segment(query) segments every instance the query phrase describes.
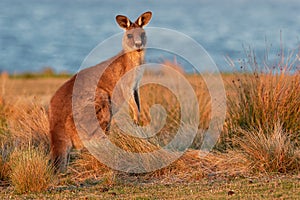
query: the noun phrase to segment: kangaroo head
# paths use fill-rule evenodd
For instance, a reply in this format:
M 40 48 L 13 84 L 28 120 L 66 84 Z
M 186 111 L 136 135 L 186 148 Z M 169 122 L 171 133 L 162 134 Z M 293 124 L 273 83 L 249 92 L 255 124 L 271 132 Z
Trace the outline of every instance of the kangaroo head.
M 144 13 L 140 16 L 137 19 L 134 23 L 129 20 L 126 16 L 120 15 L 116 16 L 116 20 L 120 27 L 124 29 L 125 31 L 123 38 L 122 45 L 124 50 L 127 51 L 136 51 L 134 50 L 141 51 L 145 47 L 146 43 L 146 35 L 145 31 L 143 27 L 148 24 L 151 18 L 152 14 L 150 11 Z

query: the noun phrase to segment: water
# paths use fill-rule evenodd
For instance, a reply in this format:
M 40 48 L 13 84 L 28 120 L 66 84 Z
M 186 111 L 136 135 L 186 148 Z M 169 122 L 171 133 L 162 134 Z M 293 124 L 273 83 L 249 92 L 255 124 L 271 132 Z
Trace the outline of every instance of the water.
M 71 0 L 62 0 L 58 1 L 46 0 L 0 0 L 0 71 L 7 71 L 11 73 L 29 71 L 38 71 L 47 66 L 53 67 L 57 72 L 66 71 L 73 73 L 78 70 L 83 60 L 95 46 L 109 37 L 121 31 L 115 22 L 115 15 L 124 14 L 135 20 L 142 12 L 149 10 L 153 11 L 153 18 L 149 25 L 151 27 L 161 27 L 173 29 L 183 33 L 191 37 L 204 47 L 223 71 L 231 68 L 224 61 L 224 56 L 229 56 L 235 60 L 244 56 L 242 45 L 250 45 L 256 52 L 258 57 L 262 57 L 265 50 L 265 38 L 273 47 L 270 53 L 276 55 L 279 47 L 280 39 L 280 31 L 282 31 L 283 46 L 287 49 L 295 49 L 299 48 L 300 20 L 300 3 L 296 0 L 268 0 L 264 1 L 256 0 L 217 0 L 213 1 L 205 0 L 163 0 L 157 1 L 129 0 L 125 1 L 115 0 Z

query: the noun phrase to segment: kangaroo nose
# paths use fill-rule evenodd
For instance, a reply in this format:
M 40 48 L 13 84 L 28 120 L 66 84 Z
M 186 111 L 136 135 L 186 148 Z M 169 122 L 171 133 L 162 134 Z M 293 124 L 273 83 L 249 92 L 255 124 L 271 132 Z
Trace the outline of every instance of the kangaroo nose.
M 140 41 L 136 41 L 135 44 L 136 47 L 139 48 L 142 46 L 142 42 Z

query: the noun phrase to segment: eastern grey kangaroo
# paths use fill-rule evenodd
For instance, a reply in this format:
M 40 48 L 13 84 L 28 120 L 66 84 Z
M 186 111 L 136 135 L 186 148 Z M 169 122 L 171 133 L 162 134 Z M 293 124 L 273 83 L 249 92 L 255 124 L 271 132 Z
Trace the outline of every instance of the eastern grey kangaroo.
M 84 69 L 92 72 L 106 67 L 106 69 L 99 80 L 95 94 L 95 110 L 100 127 L 107 132 L 109 130 L 112 116 L 112 110 L 111 99 L 114 88 L 123 75 L 130 70 L 144 63 L 145 48 L 146 42 L 146 34 L 143 27 L 148 24 L 153 14 L 149 11 L 144 13 L 134 22 L 132 22 L 125 16 L 120 15 L 116 16 L 116 21 L 120 27 L 125 30 L 122 41 L 123 50 L 115 56 L 90 68 Z M 55 167 L 56 171 L 64 172 L 67 166 L 69 157 L 69 153 L 72 148 L 81 149 L 83 146 L 75 127 L 72 110 L 72 93 L 74 84 L 78 73 L 77 73 L 60 87 L 53 96 L 50 103 L 49 110 L 51 160 Z M 135 121 L 138 120 L 140 109 L 140 104 L 138 88 L 139 87 L 132 88 L 132 97 L 129 103 L 133 113 L 133 117 Z

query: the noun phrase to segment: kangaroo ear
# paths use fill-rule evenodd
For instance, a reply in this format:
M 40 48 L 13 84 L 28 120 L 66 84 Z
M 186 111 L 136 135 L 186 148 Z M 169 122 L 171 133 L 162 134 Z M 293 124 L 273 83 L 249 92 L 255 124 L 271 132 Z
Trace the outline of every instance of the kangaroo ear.
M 118 15 L 117 17 L 116 15 L 116 20 L 120 27 L 124 29 L 126 29 L 130 27 L 132 23 L 127 17 L 122 15 Z
M 141 27 L 142 27 L 148 24 L 151 19 L 152 15 L 152 13 L 153 12 L 149 11 L 144 13 L 134 22 L 137 24 Z

